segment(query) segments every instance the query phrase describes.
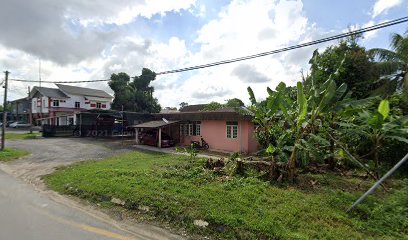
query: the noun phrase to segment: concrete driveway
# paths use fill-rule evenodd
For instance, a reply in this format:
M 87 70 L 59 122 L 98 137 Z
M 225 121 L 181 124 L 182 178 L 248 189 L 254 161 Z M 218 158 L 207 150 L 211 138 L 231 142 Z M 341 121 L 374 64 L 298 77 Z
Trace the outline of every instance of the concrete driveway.
M 56 167 L 71 164 L 78 161 L 103 159 L 110 156 L 128 152 L 131 148 L 121 147 L 120 141 L 110 141 L 99 139 L 63 138 L 39 138 L 41 139 L 10 141 L 5 142 L 7 147 L 23 149 L 31 153 L 29 156 L 6 163 L 0 163 L 0 239 L 126 239 L 180 239 L 182 238 L 158 227 L 145 224 L 136 223 L 130 219 L 123 219 L 115 220 L 110 216 L 100 211 L 97 207 L 83 204 L 72 198 L 64 196 L 47 189 L 41 180 L 41 176 L 53 172 Z

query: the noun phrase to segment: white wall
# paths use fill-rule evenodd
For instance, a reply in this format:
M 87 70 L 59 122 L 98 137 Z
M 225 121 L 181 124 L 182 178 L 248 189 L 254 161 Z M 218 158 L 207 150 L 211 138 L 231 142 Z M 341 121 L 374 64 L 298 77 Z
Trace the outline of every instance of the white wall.
M 59 107 L 74 108 L 75 108 L 75 102 L 79 102 L 80 104 L 80 108 L 88 109 L 96 109 L 96 101 L 91 101 L 87 100 L 86 101 L 84 96 L 73 95 L 67 94 L 70 97 L 67 99 L 59 99 L 61 100 L 65 100 L 65 102 L 61 102 L 59 103 Z M 106 101 L 102 102 L 102 101 L 99 103 L 107 105 L 106 106 L 106 107 L 100 109 L 109 110 L 111 106 L 111 104 L 110 99 L 106 99 Z M 91 104 L 95 104 L 95 107 L 91 107 Z
M 59 107 L 68 108 L 75 108 L 75 102 L 80 102 L 80 108 L 87 109 L 87 110 L 92 109 L 96 109 L 96 106 L 97 102 L 95 101 L 91 101 L 87 100 L 86 101 L 84 96 L 71 95 L 67 95 L 71 98 L 64 99 L 60 98 L 51 98 L 51 107 L 53 107 L 53 100 L 59 100 Z M 37 107 L 37 102 L 38 98 L 33 98 L 32 101 L 32 113 L 40 113 L 42 108 L 38 105 Z M 42 113 L 48 113 L 48 97 L 44 97 L 40 98 L 42 99 L 41 103 L 43 104 L 42 109 Z M 108 100 L 100 103 L 106 105 L 106 108 L 100 108 L 104 110 L 108 110 L 111 108 L 111 104 L 110 99 L 106 99 Z M 91 104 L 95 104 L 95 107 L 91 107 Z M 66 102 L 61 102 L 61 100 L 65 101 Z
M 31 105 L 32 109 L 32 113 L 40 113 L 40 112 L 44 113 L 48 113 L 48 97 L 40 97 L 38 98 L 33 98 L 32 101 Z M 37 104 L 37 100 L 41 98 L 42 110 L 41 112 L 41 108 L 40 104 Z

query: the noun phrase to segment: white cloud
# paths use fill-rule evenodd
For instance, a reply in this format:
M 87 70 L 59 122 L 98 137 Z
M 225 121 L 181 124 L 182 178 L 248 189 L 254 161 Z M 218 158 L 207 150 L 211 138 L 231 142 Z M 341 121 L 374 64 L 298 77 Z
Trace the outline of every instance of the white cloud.
M 184 39 L 170 37 L 167 41 L 161 42 L 155 39 L 147 40 L 141 36 L 133 35 L 120 31 L 115 38 L 107 40 L 96 37 L 91 41 L 78 42 L 79 53 L 88 48 L 93 51 L 86 52 L 88 57 L 78 56 L 72 61 L 63 61 L 64 65 L 57 64 L 56 57 L 64 57 L 67 51 L 77 48 L 66 48 L 63 44 L 50 53 L 50 61 L 43 61 L 43 80 L 66 81 L 108 78 L 112 72 L 126 72 L 132 76 L 140 74 L 142 67 L 147 67 L 155 71 L 172 69 L 228 59 L 276 49 L 306 41 L 318 39 L 326 34 L 314 24 L 309 23 L 303 11 L 302 1 L 274 0 L 232 0 L 230 4 L 222 9 L 217 18 L 212 20 L 200 28 L 193 36 L 197 36 L 193 43 L 200 47 L 193 53 Z M 281 81 L 293 86 L 300 77 L 300 69 L 308 67 L 307 62 L 316 47 L 254 59 L 242 62 L 177 74 L 161 75 L 151 84 L 156 88 L 155 95 L 163 107 L 176 106 L 183 101 L 191 104 L 215 101 L 222 102 L 231 98 L 239 98 L 248 103 L 248 95 L 246 89 L 250 84 L 258 98 L 266 97 L 266 86 L 273 88 Z M 79 32 L 63 37 L 69 40 L 97 29 L 93 24 L 105 23 L 126 24 L 138 15 L 148 18 L 156 13 L 164 14 L 168 11 L 178 11 L 194 5 L 198 17 L 205 12 L 206 8 L 192 0 L 174 1 L 136 1 L 119 0 L 114 2 L 104 1 L 93 4 L 78 0 L 69 0 L 69 8 L 62 7 L 64 16 L 75 17 L 88 27 L 80 26 Z M 13 46 L 18 50 L 0 45 L 0 66 L 14 69 L 12 75 L 17 78 L 38 79 L 38 54 L 25 46 Z M 56 16 L 47 18 L 42 22 L 52 33 L 60 22 L 50 26 L 45 24 Z M 109 90 L 107 83 L 96 83 L 83 85 Z M 26 84 L 17 85 L 13 82 L 14 87 L 26 89 Z M 38 49 L 42 51 L 50 51 L 39 45 Z M 17 93 L 11 97 L 21 97 Z M 59 30 L 56 32 L 67 34 Z M 92 43 L 98 47 L 94 49 Z M 49 31 L 44 31 L 44 36 Z M 62 55 L 51 55 L 58 53 Z M 33 15 L 38 16 L 37 12 Z
M 373 18 L 383 13 L 387 13 L 388 10 L 392 8 L 397 6 L 403 2 L 403 0 L 377 0 L 375 4 L 374 4 L 372 16 Z
M 73 9 L 71 16 L 75 16 L 80 15 L 82 25 L 104 23 L 121 25 L 130 23 L 138 16 L 149 18 L 156 14 L 165 15 L 167 12 L 184 10 L 188 9 L 195 4 L 196 0 L 188 0 L 166 1 L 161 0 L 135 1 L 126 0 L 118 1 L 98 1 L 96 6 L 93 2 L 93 4 L 89 4 L 85 1 L 79 0 L 80 3 L 73 5 L 77 7 Z
M 233 1 L 219 13 L 218 18 L 211 21 L 199 30 L 195 43 L 201 46 L 200 50 L 196 53 L 191 55 L 188 66 L 233 58 L 271 50 L 298 43 L 313 34 L 317 35 L 313 25 L 308 26 L 308 21 L 303 12 L 303 5 L 301 1 L 280 1 L 262 0 L 250 1 Z M 188 77 L 181 87 L 175 88 L 177 94 L 166 96 L 166 102 L 175 106 L 182 100 L 191 104 L 215 101 L 223 102 L 227 99 L 237 97 L 248 103 L 248 95 L 246 89 L 250 84 L 258 97 L 266 97 L 266 86 L 274 88 L 279 82 L 283 81 L 290 85 L 294 85 L 296 80 L 300 80 L 300 69 L 304 67 L 311 55 L 306 54 L 296 57 L 286 58 L 287 54 L 279 54 L 211 68 L 193 72 L 191 77 Z M 315 49 L 309 49 L 310 53 Z M 183 96 L 180 100 L 180 92 Z

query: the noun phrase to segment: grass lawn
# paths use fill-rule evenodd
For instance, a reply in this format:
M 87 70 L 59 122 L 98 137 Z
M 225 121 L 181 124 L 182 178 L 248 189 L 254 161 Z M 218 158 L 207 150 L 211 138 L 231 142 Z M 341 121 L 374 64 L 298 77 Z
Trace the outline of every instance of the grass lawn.
M 34 133 L 6 133 L 5 136 L 6 140 L 17 140 L 30 139 L 34 139 L 41 136 L 41 133 L 37 132 L 32 132 Z
M 0 151 L 0 162 L 4 162 L 9 161 L 13 159 L 22 157 L 29 154 L 28 153 L 28 152 L 22 150 L 14 149 L 5 148 L 4 151 Z
M 393 180 L 393 189 L 386 193 L 378 190 L 375 196 L 369 196 L 350 216 L 344 212 L 373 182 L 363 179 L 330 175 L 302 175 L 301 180 L 306 183 L 317 181 L 317 183 L 303 186 L 280 186 L 265 182 L 253 177 L 224 177 L 203 169 L 204 159 L 191 164 L 186 157 L 173 155 L 154 153 L 133 152 L 99 161 L 85 162 L 61 168 L 51 175 L 43 177 L 47 184 L 53 189 L 62 193 L 75 195 L 96 202 L 102 202 L 102 206 L 110 207 L 111 196 L 125 201 L 125 208 L 137 210 L 141 206 L 148 206 L 150 210 L 145 214 L 158 220 L 166 221 L 176 227 L 182 226 L 191 232 L 208 235 L 215 238 L 246 239 L 397 239 L 408 238 L 408 180 Z M 209 223 L 208 228 L 196 227 L 193 222 L 199 218 Z

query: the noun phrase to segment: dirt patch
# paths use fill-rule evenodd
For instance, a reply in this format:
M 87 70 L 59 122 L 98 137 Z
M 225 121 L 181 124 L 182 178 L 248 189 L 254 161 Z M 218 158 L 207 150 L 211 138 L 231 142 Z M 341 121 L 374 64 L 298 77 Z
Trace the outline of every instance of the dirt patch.
M 0 165 L 0 168 L 4 171 L 29 183 L 34 185 L 38 189 L 44 190 L 45 187 L 41 179 L 41 176 L 51 173 L 58 167 L 68 165 L 79 161 L 94 160 L 102 159 L 110 156 L 128 152 L 130 149 L 124 147 L 120 147 L 120 142 L 100 139 L 63 138 L 40 138 L 42 139 L 28 140 L 18 140 L 6 142 L 7 146 L 8 147 L 20 149 L 30 152 L 29 156 L 13 161 L 9 163 Z

